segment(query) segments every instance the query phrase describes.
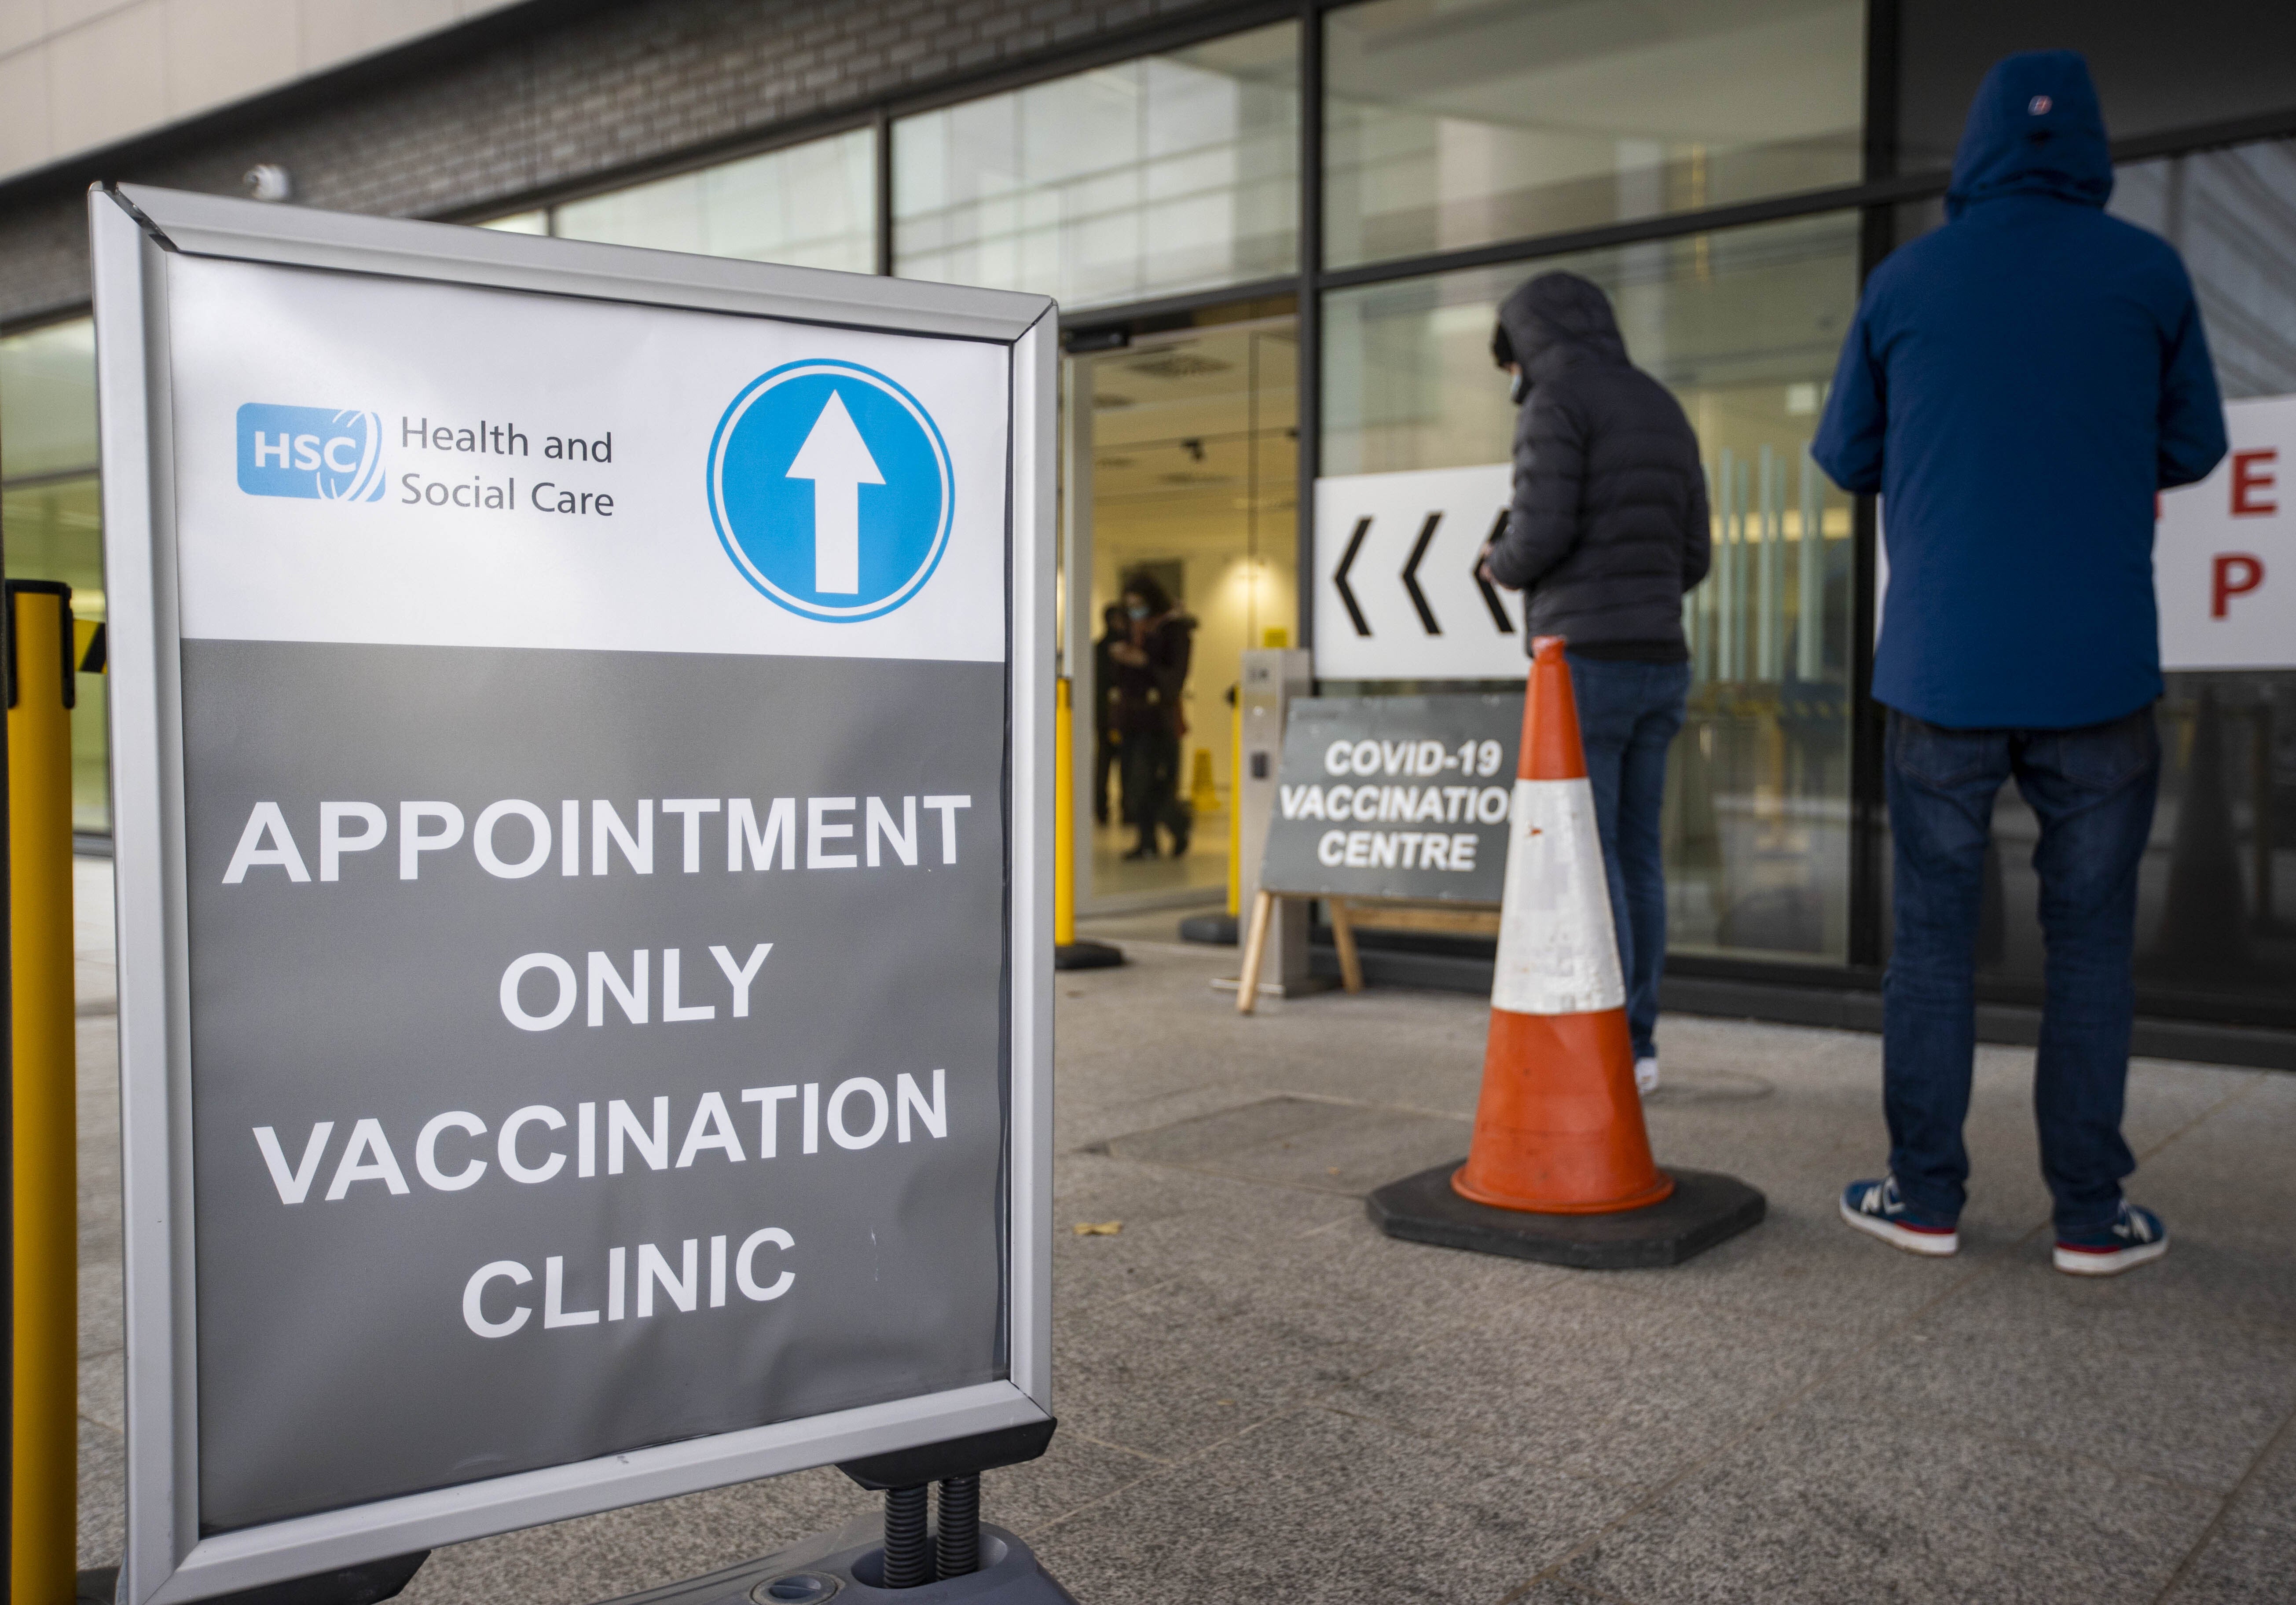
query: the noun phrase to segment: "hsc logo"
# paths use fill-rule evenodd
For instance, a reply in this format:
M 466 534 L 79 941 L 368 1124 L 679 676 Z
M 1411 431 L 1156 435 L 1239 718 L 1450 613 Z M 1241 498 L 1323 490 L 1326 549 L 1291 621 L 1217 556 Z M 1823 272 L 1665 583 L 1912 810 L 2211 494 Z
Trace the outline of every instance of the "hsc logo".
M 380 501 L 384 490 L 380 420 L 376 413 L 248 403 L 237 414 L 237 479 L 241 489 L 249 495 L 350 502 Z
M 953 517 L 952 471 L 947 449 L 937 426 L 912 394 L 885 375 L 855 364 L 822 359 L 791 363 L 755 379 L 731 402 L 712 438 L 707 469 L 712 517 L 726 553 L 750 582 L 776 603 L 808 617 L 834 622 L 860 621 L 890 612 L 913 597 L 931 577 L 946 547 Z

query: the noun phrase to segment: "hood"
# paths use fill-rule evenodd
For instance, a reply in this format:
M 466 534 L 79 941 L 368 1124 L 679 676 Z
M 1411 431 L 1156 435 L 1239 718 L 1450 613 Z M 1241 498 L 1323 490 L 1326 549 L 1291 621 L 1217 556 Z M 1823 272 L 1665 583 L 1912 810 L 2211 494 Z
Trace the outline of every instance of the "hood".
M 1556 270 L 1536 276 L 1514 291 L 1501 306 L 1497 319 L 1515 358 L 1533 378 L 1545 364 L 1573 352 L 1621 364 L 1628 357 L 1608 298 L 1598 285 L 1574 274 Z
M 2008 194 L 2040 194 L 2103 209 L 2112 192 L 2113 176 L 2106 134 L 2095 91 L 2084 57 L 2075 51 L 2055 50 L 2013 53 L 1995 65 L 1977 91 L 1956 154 L 1947 203 L 1948 217 L 1957 217 L 1972 204 Z

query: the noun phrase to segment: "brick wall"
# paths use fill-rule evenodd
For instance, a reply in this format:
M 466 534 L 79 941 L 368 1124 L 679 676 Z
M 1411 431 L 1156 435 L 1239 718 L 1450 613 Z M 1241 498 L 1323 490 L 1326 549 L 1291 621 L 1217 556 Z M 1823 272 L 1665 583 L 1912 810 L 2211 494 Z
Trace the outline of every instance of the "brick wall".
M 1202 0 L 638 0 L 547 25 L 539 20 L 457 60 L 451 53 L 401 78 L 346 90 L 338 104 L 323 104 L 203 136 L 190 132 L 118 166 L 98 164 L 103 177 L 238 195 L 243 172 L 259 160 L 280 163 L 293 174 L 299 202 L 332 209 L 424 217 L 467 212 L 694 148 L 859 109 L 964 73 L 1015 68 L 1099 37 L 1231 8 Z M 0 324 L 84 304 L 88 295 L 84 192 L 50 180 L 0 186 Z

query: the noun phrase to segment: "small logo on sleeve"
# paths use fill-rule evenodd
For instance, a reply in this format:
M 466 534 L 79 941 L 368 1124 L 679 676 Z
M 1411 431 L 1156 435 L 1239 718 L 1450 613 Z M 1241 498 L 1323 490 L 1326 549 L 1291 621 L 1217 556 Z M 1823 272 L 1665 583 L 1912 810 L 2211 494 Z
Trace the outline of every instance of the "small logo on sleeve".
M 380 415 L 371 412 L 250 403 L 240 407 L 237 415 L 237 480 L 245 494 L 348 502 L 381 501 L 384 489 Z

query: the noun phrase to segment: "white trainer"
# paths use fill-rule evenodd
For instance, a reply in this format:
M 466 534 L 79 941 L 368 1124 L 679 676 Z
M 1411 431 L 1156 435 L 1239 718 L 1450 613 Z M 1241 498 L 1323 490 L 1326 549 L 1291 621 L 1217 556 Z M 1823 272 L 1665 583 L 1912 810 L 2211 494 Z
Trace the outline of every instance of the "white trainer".
M 1660 1085 L 1659 1062 L 1655 1056 L 1636 1059 L 1635 1065 L 1635 1079 L 1638 1093 L 1646 1096 L 1657 1090 Z

